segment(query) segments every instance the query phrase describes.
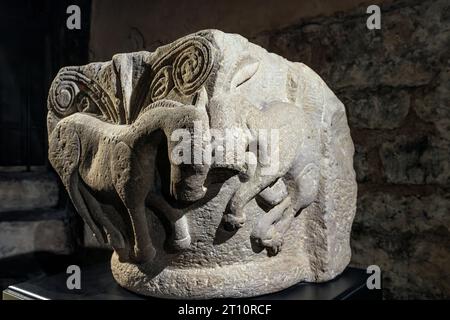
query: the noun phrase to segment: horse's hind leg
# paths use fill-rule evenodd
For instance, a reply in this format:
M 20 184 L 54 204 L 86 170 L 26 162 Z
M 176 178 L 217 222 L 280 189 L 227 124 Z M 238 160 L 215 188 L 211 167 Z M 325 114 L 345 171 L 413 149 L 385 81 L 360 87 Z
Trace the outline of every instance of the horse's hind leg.
M 251 238 L 258 244 L 266 248 L 270 255 L 274 255 L 280 252 L 283 241 L 283 237 L 292 220 L 293 216 L 291 208 L 291 198 L 288 196 L 268 212 L 261 215 L 252 231 Z
M 225 228 L 228 230 L 234 230 L 238 229 L 242 227 L 246 220 L 245 212 L 244 211 L 244 207 L 263 190 L 279 178 L 280 175 L 274 176 L 266 175 L 268 176 L 262 176 L 256 173 L 249 181 L 242 184 L 233 196 L 230 202 L 229 207 L 230 212 L 224 215 Z

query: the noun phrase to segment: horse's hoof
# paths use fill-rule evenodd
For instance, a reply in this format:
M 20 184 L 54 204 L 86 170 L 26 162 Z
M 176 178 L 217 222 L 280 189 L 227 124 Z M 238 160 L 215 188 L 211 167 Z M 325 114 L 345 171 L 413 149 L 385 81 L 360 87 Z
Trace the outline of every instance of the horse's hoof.
M 178 250 L 176 251 L 184 250 L 190 247 L 191 243 L 191 239 L 190 235 L 189 235 L 182 239 L 174 239 L 173 242 L 172 247 L 173 245 L 173 249 Z
M 151 245 L 147 245 L 146 247 L 142 249 L 134 248 L 134 257 L 131 259 L 137 264 L 144 264 L 149 262 L 153 260 L 156 254 L 156 252 L 155 248 Z
M 266 249 L 269 256 L 273 256 L 278 254 L 281 251 L 283 243 L 283 239 L 281 235 L 278 233 L 274 233 L 274 234 L 271 238 L 267 239 L 261 239 L 261 243 L 264 248 Z
M 246 217 L 244 216 L 237 216 L 233 214 L 225 214 L 223 218 L 223 223 L 225 230 L 230 231 L 235 231 L 243 227 L 244 223 L 245 223 Z

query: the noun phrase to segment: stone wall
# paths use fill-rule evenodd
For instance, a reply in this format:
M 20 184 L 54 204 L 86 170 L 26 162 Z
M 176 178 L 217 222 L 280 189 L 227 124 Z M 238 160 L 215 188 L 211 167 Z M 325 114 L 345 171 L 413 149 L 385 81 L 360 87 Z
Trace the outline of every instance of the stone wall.
M 90 54 L 92 60 L 107 60 L 115 53 L 124 51 L 151 50 L 178 37 L 203 28 L 218 28 L 228 32 L 237 32 L 266 48 L 291 60 L 304 62 L 316 71 L 346 105 L 352 134 L 356 147 L 355 164 L 359 186 L 358 211 L 353 229 L 353 265 L 364 267 L 371 264 L 379 264 L 384 276 L 383 283 L 385 298 L 450 298 L 450 187 L 449 149 L 450 141 L 449 71 L 450 8 L 447 0 L 429 1 L 377 1 L 382 10 L 382 30 L 367 30 L 366 25 L 366 7 L 374 1 L 314 1 L 315 6 L 296 1 L 272 1 L 264 6 L 234 4 L 228 1 L 212 6 L 203 1 L 190 1 L 191 5 L 156 1 L 149 2 L 139 1 L 132 7 L 121 7 L 122 2 L 101 0 L 94 2 L 92 13 Z
M 317 16 L 328 16 L 340 11 L 347 11 L 359 5 L 368 5 L 373 4 L 374 0 L 310 0 L 306 1 L 290 0 L 196 0 L 133 0 L 133 5 L 124 4 L 122 0 L 94 0 L 92 4 L 92 14 L 90 36 L 90 60 L 95 61 L 110 60 L 113 54 L 121 52 L 129 52 L 143 50 L 152 51 L 161 45 L 169 43 L 185 35 L 204 29 L 212 28 L 231 33 L 238 33 L 248 38 L 253 36 L 265 30 L 273 30 L 292 25 L 300 19 L 310 18 Z M 393 0 L 378 0 L 377 3 L 387 3 Z
M 385 298 L 450 298 L 450 170 L 449 163 L 450 147 L 449 61 L 450 57 L 450 4 L 444 0 L 432 1 L 402 1 L 382 7 L 382 30 L 367 30 L 366 25 L 367 16 L 363 8 L 325 18 L 309 19 L 279 30 L 265 32 L 251 39 L 264 47 L 291 60 L 304 62 L 318 72 L 346 106 L 352 136 L 356 146 L 355 165 L 359 187 L 358 208 L 352 239 L 354 265 L 363 266 L 378 264 L 384 273 Z
M 47 171 L 46 167 L 34 167 L 32 171 L 26 172 L 13 170 L 9 167 L 0 167 L 0 260 L 21 255 L 31 254 L 35 252 L 52 252 L 56 254 L 70 254 L 74 246 L 74 235 L 73 226 L 75 218 L 74 213 L 66 209 L 67 197 L 61 195 L 61 190 L 56 174 Z M 0 279 L 2 274 L 0 271 Z
M 46 123 L 46 104 L 48 91 L 51 81 L 62 66 L 87 63 L 87 46 L 89 33 L 90 9 L 90 0 L 77 0 L 76 2 L 82 9 L 82 24 L 85 28 L 81 30 L 70 30 L 66 29 L 67 7 L 74 2 L 70 0 L 55 1 L 49 0 L 17 0 L 13 2 L 0 2 L 0 30 L 4 31 L 1 52 L 2 72 L 0 78 L 0 144 L 1 148 L 0 167 L 0 292 L 8 285 L 17 283 L 42 274 L 42 257 L 53 271 L 56 265 L 49 257 L 70 255 L 78 246 L 80 233 L 75 229 L 80 218 L 67 208 L 67 197 L 63 192 L 58 178 L 47 164 Z

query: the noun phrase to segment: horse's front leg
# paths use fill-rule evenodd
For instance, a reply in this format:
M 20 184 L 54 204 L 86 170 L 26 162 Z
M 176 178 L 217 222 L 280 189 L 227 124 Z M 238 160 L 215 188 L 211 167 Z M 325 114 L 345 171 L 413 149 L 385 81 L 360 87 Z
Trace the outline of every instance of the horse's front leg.
M 152 244 L 148 229 L 147 221 L 146 217 L 145 206 L 140 206 L 136 208 L 127 208 L 130 218 L 134 234 L 135 241 L 132 259 L 139 263 L 143 263 L 148 262 L 152 260 L 156 254 L 156 251 Z
M 111 165 L 111 170 L 114 186 L 117 192 L 128 212 L 134 235 L 134 251 L 132 255 L 132 259 L 140 263 L 148 262 L 154 258 L 156 251 L 151 240 L 145 206 L 145 199 L 148 193 L 151 182 L 147 172 L 144 173 L 139 163 L 139 159 L 129 146 L 123 142 L 119 142 L 115 147 L 112 154 Z
M 169 205 L 169 204 L 162 196 L 154 194 L 150 194 L 147 199 L 147 200 L 151 205 L 153 207 L 167 217 L 170 223 L 172 230 L 172 235 L 171 244 L 174 250 L 183 250 L 189 248 L 191 242 L 191 238 L 187 219 L 182 210 L 176 209 Z

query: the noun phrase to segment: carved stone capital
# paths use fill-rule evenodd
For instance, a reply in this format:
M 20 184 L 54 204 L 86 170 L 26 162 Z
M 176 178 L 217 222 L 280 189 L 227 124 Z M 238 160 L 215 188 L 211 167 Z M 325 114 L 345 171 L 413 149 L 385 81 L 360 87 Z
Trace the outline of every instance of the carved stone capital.
M 242 297 L 265 294 L 286 288 L 300 281 L 325 281 L 333 278 L 345 269 L 350 260 L 350 231 L 356 208 L 356 184 L 353 163 L 354 150 L 343 105 L 317 74 L 303 64 L 291 62 L 260 47 L 235 34 L 227 34 L 217 30 L 205 30 L 182 38 L 153 52 L 140 52 L 115 55 L 111 61 L 61 69 L 52 84 L 48 99 L 49 159 L 61 178 L 75 207 L 98 239 L 113 246 L 112 273 L 119 284 L 132 291 L 151 296 L 182 298 Z

